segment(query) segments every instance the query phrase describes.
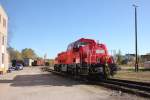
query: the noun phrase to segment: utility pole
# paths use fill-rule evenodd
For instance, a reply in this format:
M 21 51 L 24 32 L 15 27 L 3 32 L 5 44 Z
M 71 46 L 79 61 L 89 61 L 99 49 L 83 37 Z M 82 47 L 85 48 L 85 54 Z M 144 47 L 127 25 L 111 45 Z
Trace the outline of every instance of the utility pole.
M 135 62 L 135 72 L 138 72 L 139 67 L 138 69 L 139 66 L 138 65 L 138 60 L 137 47 L 138 46 L 137 43 L 137 8 L 138 6 L 134 4 L 133 5 L 135 12 L 135 57 L 136 55 Z

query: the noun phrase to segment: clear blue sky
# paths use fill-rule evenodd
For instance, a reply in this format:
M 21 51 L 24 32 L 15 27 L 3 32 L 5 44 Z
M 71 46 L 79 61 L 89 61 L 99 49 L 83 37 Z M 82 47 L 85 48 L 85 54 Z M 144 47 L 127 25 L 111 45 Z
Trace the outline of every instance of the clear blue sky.
M 46 52 L 49 58 L 54 58 L 58 52 L 66 50 L 68 44 L 82 37 L 92 38 L 106 44 L 109 50 L 109 51 L 114 50 L 121 50 L 123 54 L 128 53 L 134 53 L 134 10 L 132 5 L 135 1 L 140 7 L 138 9 L 138 40 L 139 45 L 138 48 L 140 55 L 145 53 L 150 52 L 150 45 L 149 47 L 150 39 L 150 0 L 0 0 L 0 2 L 6 10 L 9 16 L 9 30 L 11 34 L 11 40 L 10 45 L 20 51 L 24 48 L 33 48 L 39 56 L 43 56 Z

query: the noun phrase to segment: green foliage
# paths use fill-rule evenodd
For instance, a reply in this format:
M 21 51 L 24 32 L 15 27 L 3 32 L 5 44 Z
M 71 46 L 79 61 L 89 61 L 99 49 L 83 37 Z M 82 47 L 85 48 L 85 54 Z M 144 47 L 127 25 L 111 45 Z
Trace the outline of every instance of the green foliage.
M 123 60 L 123 57 L 121 52 L 120 49 L 116 55 L 117 59 L 117 63 L 120 64 L 122 64 Z
M 22 53 L 22 57 L 25 58 L 35 59 L 37 56 L 34 51 L 35 50 L 33 50 L 30 48 L 27 48 L 23 49 L 21 53 Z
M 10 47 L 6 50 L 8 50 L 10 58 L 10 61 L 15 60 L 23 60 L 24 58 L 28 58 L 35 59 L 37 56 L 35 52 L 33 52 L 35 51 L 29 48 L 26 48 L 21 51 L 23 52 L 20 52 L 11 47 Z
M 15 60 L 22 60 L 22 57 L 20 52 L 11 47 L 10 47 L 6 50 L 8 50 L 10 58 L 10 61 Z
M 49 59 L 48 61 L 51 67 L 52 66 L 54 65 L 54 59 Z
M 54 59 L 48 59 L 47 62 L 48 62 L 50 67 L 54 66 Z

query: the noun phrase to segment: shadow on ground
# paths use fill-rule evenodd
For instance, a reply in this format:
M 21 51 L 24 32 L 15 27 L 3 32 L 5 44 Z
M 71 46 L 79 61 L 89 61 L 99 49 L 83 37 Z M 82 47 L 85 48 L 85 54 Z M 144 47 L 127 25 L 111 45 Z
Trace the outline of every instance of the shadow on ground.
M 82 84 L 82 83 L 71 79 L 60 76 L 55 75 L 51 74 L 38 74 L 34 75 L 18 75 L 12 80 L 0 80 L 0 83 L 10 83 L 10 86 L 18 87 L 31 86 L 70 86 Z

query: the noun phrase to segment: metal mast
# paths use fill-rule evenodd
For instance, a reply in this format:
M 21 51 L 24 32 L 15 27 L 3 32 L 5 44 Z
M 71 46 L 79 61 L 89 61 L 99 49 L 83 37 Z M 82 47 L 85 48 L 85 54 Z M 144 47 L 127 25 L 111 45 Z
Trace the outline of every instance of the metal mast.
M 138 54 L 137 49 L 137 45 L 138 47 L 137 42 L 137 8 L 138 6 L 134 4 L 133 6 L 135 11 L 135 58 L 136 56 L 135 61 L 135 70 L 137 73 L 139 68 L 137 67 L 139 67 L 138 64 L 138 56 L 137 52 Z

